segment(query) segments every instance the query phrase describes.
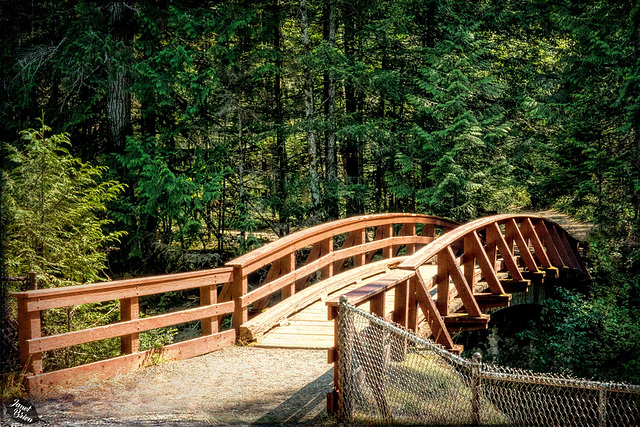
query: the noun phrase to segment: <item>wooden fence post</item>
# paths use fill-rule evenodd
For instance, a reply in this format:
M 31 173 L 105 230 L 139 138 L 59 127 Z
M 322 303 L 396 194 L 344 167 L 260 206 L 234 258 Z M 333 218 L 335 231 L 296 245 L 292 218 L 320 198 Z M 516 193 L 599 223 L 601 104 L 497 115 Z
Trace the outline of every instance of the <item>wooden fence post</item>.
M 41 319 L 39 310 L 29 312 L 28 307 L 29 297 L 18 297 L 18 311 L 19 339 L 20 361 L 23 369 L 37 375 L 43 373 L 42 353 L 37 353 L 29 354 L 28 340 L 41 337 Z
M 120 315 L 121 321 L 127 321 L 137 319 L 139 318 L 139 304 L 138 297 L 120 299 Z M 121 354 L 131 354 L 139 352 L 139 333 L 133 333 L 121 337 Z
M 32 290 L 36 290 L 38 289 L 37 278 L 37 273 L 33 272 L 29 272 L 28 275 L 29 289 Z

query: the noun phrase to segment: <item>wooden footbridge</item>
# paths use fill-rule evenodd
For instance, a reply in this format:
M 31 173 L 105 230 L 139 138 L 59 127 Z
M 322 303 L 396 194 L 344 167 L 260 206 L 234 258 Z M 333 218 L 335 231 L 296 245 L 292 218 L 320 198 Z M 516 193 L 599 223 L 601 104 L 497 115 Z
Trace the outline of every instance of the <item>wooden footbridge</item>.
M 337 355 L 334 338 L 336 309 L 339 296 L 345 294 L 351 303 L 412 330 L 428 335 L 451 351 L 460 352 L 461 348 L 452 341 L 452 334 L 458 331 L 487 328 L 490 310 L 510 305 L 513 294 L 522 294 L 554 277 L 588 275 L 576 240 L 555 222 L 537 215 L 500 215 L 483 218 L 462 225 L 446 219 L 431 216 L 399 213 L 361 216 L 331 222 L 294 233 L 228 262 L 225 267 L 193 272 L 17 293 L 21 359 L 30 393 L 39 394 L 52 384 L 71 385 L 93 378 L 103 378 L 146 365 L 157 354 L 168 360 L 189 358 L 210 352 L 238 341 L 268 347 L 327 348 L 331 364 Z M 112 324 L 48 336 L 42 336 L 42 314 L 44 310 L 119 300 L 121 321 Z M 44 372 L 42 353 L 79 344 L 117 337 L 121 343 L 121 356 L 71 368 Z M 150 317 L 141 317 L 139 310 L 139 298 L 151 295 L 199 288 L 199 306 Z M 146 331 L 193 321 L 200 321 L 200 336 L 152 350 L 139 351 L 139 333 Z M 222 330 L 221 326 L 229 315 L 232 319 L 230 329 Z

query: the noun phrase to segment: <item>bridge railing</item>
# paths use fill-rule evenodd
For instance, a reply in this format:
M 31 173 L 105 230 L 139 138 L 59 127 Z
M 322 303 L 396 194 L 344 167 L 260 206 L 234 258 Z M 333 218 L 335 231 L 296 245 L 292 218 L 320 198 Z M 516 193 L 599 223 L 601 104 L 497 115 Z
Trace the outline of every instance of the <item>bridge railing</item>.
M 449 331 L 485 326 L 489 320 L 483 309 L 508 305 L 513 292 L 525 291 L 532 280 L 541 280 L 545 277 L 557 277 L 559 272 L 588 274 L 579 254 L 577 241 L 554 222 L 531 215 L 496 215 L 467 223 L 444 234 L 403 261 L 390 273 L 346 294 L 346 302 L 354 306 L 369 304 L 369 311 L 384 319 L 392 321 L 416 333 L 423 320 L 435 341 L 454 353 L 460 353 L 462 348 L 454 344 Z M 338 297 L 327 301 L 329 320 L 337 318 Z M 336 333 L 334 347 L 329 350 L 329 360 L 332 364 L 338 356 L 338 336 Z M 337 406 L 339 389 L 329 394 L 329 408 Z M 393 292 L 394 306 L 390 314 L 386 310 L 386 300 Z M 454 313 L 463 306 L 466 313 L 459 315 Z M 457 296 L 459 305 L 455 307 L 451 304 Z M 337 380 L 339 373 L 334 363 L 334 374 Z M 340 383 L 336 380 L 335 387 Z
M 320 225 L 290 235 L 229 262 L 226 267 L 193 272 L 66 287 L 18 292 L 11 295 L 17 298 L 21 365 L 27 373 L 27 387 L 36 393 L 51 384 L 70 384 L 92 377 L 108 377 L 143 365 L 159 354 L 168 359 L 181 359 L 203 354 L 233 343 L 248 320 L 250 307 L 255 314 L 265 309 L 271 295 L 279 292 L 285 301 L 307 285 L 313 275 L 320 274 L 319 290 L 332 277 L 352 265 L 356 267 L 371 263 L 371 268 L 383 271 L 389 263 L 373 262 L 377 254 L 389 259 L 397 255 L 403 244 L 408 255 L 432 241 L 440 234 L 456 227 L 457 223 L 445 219 L 422 215 L 402 214 L 380 214 L 350 218 Z M 47 336 L 42 335 L 42 311 L 108 301 L 119 301 L 120 322 Z M 43 353 L 76 345 L 119 337 L 121 344 L 121 356 L 52 372 L 43 372 Z M 139 311 L 139 297 L 190 289 L 200 289 L 200 306 L 141 319 Z M 198 320 L 201 324 L 201 336 L 148 351 L 139 351 L 139 332 Z M 233 329 L 225 331 L 218 331 L 222 318 L 232 313 Z M 266 278 L 251 284 L 256 288 L 249 290 L 250 276 L 267 269 Z M 263 321 L 262 328 L 270 326 Z
M 266 308 L 272 296 L 280 294 L 280 303 L 284 303 L 297 292 L 305 288 L 311 277 L 318 277 L 323 281 L 342 272 L 349 266 L 358 267 L 371 263 L 378 253 L 382 259 L 395 258 L 403 245 L 407 256 L 433 241 L 437 236 L 459 226 L 455 221 L 424 215 L 390 213 L 355 217 L 331 222 L 317 226 L 292 234 L 226 263 L 234 269 L 232 286 L 221 294 L 221 299 L 231 294 L 236 304 L 233 319 L 233 327 L 252 338 L 252 331 L 241 327 L 249 321 L 251 308 L 253 313 L 259 313 Z M 254 289 L 249 290 L 250 275 L 268 267 L 265 278 Z M 423 228 L 417 234 L 417 224 Z M 268 325 L 261 325 L 261 329 L 268 329 Z
M 33 393 L 38 393 L 51 384 L 72 384 L 89 377 L 107 377 L 139 367 L 150 361 L 154 353 L 170 359 L 180 359 L 192 357 L 210 352 L 235 342 L 235 330 L 218 331 L 219 318 L 234 311 L 234 302 L 217 302 L 217 285 L 231 282 L 233 270 L 229 268 L 219 268 L 209 270 L 74 286 L 13 293 L 18 303 L 19 342 L 21 363 L 27 374 L 27 387 Z M 49 336 L 42 336 L 41 312 L 45 310 L 119 300 L 121 322 Z M 47 373 L 43 369 L 43 352 L 120 336 L 122 356 Z M 139 298 L 144 296 L 200 288 L 200 306 L 145 318 L 139 318 Z M 190 322 L 198 319 L 201 323 L 201 337 L 146 351 L 139 351 L 139 332 Z

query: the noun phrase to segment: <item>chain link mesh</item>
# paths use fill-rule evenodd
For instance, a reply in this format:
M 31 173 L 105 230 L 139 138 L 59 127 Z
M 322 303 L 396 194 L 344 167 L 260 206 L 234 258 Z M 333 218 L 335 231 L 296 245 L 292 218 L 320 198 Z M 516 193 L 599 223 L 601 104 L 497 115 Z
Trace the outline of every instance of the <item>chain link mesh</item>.
M 379 425 L 399 424 L 428 425 L 478 425 L 567 426 L 637 426 L 640 422 L 640 386 L 598 382 L 551 374 L 545 374 L 470 361 L 452 354 L 440 346 L 341 301 L 338 319 L 338 377 L 340 418 L 346 424 Z

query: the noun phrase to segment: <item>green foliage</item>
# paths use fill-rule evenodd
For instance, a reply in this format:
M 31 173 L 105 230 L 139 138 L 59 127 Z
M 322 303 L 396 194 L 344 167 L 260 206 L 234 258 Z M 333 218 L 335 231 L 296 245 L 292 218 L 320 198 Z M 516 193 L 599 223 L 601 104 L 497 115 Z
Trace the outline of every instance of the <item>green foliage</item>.
M 5 230 L 5 244 L 6 270 L 8 274 L 23 275 L 30 271 L 37 272 L 44 286 L 59 286 L 97 281 L 101 279 L 106 263 L 107 250 L 123 236 L 124 232 L 105 232 L 105 227 L 113 222 L 105 217 L 106 203 L 115 199 L 123 189 L 122 185 L 114 181 L 102 181 L 101 177 L 107 168 L 93 166 L 73 157 L 69 152 L 70 143 L 67 134 L 47 135 L 50 130 L 43 122 L 41 129 L 28 129 L 21 133 L 25 146 L 23 151 L 9 145 L 4 145 L 11 168 L 3 175 L 4 186 L 2 197 L 2 225 Z
M 5 273 L 12 276 L 24 275 L 32 271 L 37 273 L 39 287 L 53 287 L 73 285 L 103 280 L 108 253 L 125 233 L 118 231 L 106 232 L 105 228 L 113 222 L 105 216 L 107 203 L 114 200 L 125 187 L 117 182 L 101 180 L 107 168 L 93 166 L 72 156 L 69 151 L 71 145 L 67 134 L 48 135 L 50 129 L 43 122 L 40 129 L 28 129 L 21 133 L 24 144 L 23 150 L 5 144 L 8 162 L 11 166 L 8 171 L 3 171 L 2 214 L 2 226 L 5 231 L 4 251 Z M 55 334 L 107 323 L 116 320 L 118 301 L 104 303 L 88 304 L 61 309 L 46 310 L 43 314 L 43 333 Z M 112 340 L 86 344 L 52 352 L 52 356 L 44 358 L 46 367 L 67 367 L 119 354 L 119 344 Z
M 408 97 L 417 113 L 413 130 L 417 146 L 414 151 L 417 160 L 409 162 L 406 154 L 397 157 L 398 164 L 404 172 L 413 168 L 418 175 L 420 184 L 415 190 L 418 208 L 437 215 L 445 215 L 462 221 L 477 217 L 481 213 L 520 207 L 527 204 L 526 192 L 512 181 L 512 168 L 506 157 L 506 146 L 513 141 L 510 137 L 510 124 L 505 118 L 502 96 L 505 88 L 492 74 L 489 53 L 490 44 L 476 26 L 472 23 L 466 26 L 445 27 L 441 40 L 432 48 L 424 49 L 425 66 L 416 82 L 421 94 Z M 407 189 L 403 189 L 399 196 L 412 193 Z

